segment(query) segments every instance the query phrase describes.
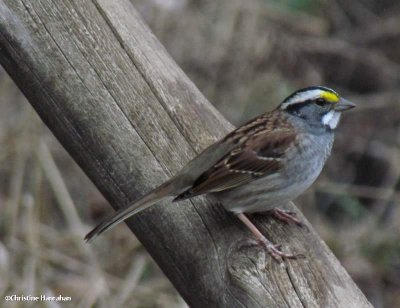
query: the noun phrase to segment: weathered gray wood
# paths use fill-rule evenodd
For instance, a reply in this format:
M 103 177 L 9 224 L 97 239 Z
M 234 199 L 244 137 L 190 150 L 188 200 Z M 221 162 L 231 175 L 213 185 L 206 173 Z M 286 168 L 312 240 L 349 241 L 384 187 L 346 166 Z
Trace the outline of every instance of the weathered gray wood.
M 144 24 L 128 0 L 34 0 L 5 0 L 0 3 L 0 61 L 51 130 L 115 208 L 122 206 L 162 182 L 175 173 L 197 152 L 229 131 L 232 127 L 208 102 L 178 67 Z M 287 268 L 277 265 L 258 245 L 250 245 L 252 236 L 231 214 L 227 213 L 217 204 L 211 204 L 202 197 L 176 204 L 164 202 L 131 219 L 128 224 L 191 307 L 370 307 L 369 303 L 334 256 L 309 225 L 310 231 L 291 226 L 287 227 L 262 217 L 255 217 L 257 225 L 277 243 L 285 243 L 284 247 L 306 255 L 305 259 L 286 261 Z

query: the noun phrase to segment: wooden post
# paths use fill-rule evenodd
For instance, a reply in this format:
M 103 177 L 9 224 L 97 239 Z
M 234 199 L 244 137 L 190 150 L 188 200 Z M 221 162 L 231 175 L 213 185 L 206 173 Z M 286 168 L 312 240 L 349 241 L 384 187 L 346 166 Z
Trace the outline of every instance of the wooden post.
M 209 103 L 173 61 L 144 23 L 128 0 L 34 0 L 5 0 L 0 3 L 0 62 L 14 80 L 47 125 L 115 208 L 128 204 L 132 199 L 158 185 L 174 174 L 202 149 L 228 132 L 232 127 Z M 292 226 L 287 227 L 263 217 L 256 218 L 257 225 L 277 243 L 282 243 L 284 248 L 307 255 L 305 259 L 286 261 L 286 267 L 280 266 L 267 255 L 261 247 L 247 244 L 253 237 L 234 216 L 224 211 L 220 205 L 211 203 L 204 198 L 197 198 L 176 204 L 164 202 L 129 220 L 128 224 L 190 306 L 197 307 L 372 307 L 331 252 L 310 226 L 308 231 Z

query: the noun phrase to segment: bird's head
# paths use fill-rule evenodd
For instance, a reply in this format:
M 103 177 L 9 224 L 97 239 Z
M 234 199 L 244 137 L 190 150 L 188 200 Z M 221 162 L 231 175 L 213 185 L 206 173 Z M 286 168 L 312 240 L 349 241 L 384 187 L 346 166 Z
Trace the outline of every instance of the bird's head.
M 355 107 L 356 105 L 339 96 L 339 94 L 333 90 L 322 86 L 315 86 L 298 90 L 285 99 L 278 108 L 292 115 L 303 119 L 313 125 L 322 125 L 328 129 L 333 130 L 336 128 L 339 122 L 342 112 Z

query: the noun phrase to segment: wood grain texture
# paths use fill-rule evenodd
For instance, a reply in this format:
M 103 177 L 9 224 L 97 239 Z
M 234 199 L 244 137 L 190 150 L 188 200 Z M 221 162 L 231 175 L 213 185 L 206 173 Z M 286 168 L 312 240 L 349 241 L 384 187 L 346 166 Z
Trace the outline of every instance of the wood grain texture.
M 5 0 L 0 3 L 0 62 L 63 145 L 115 208 L 126 205 L 133 199 L 160 184 L 179 170 L 202 149 L 227 133 L 232 127 L 209 103 L 173 61 L 144 23 L 128 0 L 34 0 Z M 284 248 L 307 255 L 305 259 L 286 262 L 286 267 L 279 266 L 258 246 L 253 244 L 251 235 L 232 214 L 227 213 L 217 204 L 212 204 L 204 198 L 200 197 L 178 203 L 163 202 L 129 220 L 128 224 L 190 306 L 201 307 L 372 307 L 331 252 L 309 225 L 310 231 L 292 226 L 287 227 L 261 216 L 253 217 L 256 223 L 275 243 L 285 243 Z

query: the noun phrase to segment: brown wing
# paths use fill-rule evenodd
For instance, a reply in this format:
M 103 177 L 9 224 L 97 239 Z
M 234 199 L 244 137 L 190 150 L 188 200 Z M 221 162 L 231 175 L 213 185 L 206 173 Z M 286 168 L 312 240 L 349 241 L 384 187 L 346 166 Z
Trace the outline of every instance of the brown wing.
M 251 135 L 242 143 L 228 153 L 212 167 L 198 177 L 191 188 L 179 195 L 175 200 L 180 200 L 206 193 L 222 191 L 243 185 L 261 177 L 267 176 L 277 172 L 282 168 L 282 162 L 288 147 L 294 142 L 296 135 L 292 129 L 286 128 L 282 130 L 277 129 L 272 131 L 266 130 L 257 131 L 255 134 Z

